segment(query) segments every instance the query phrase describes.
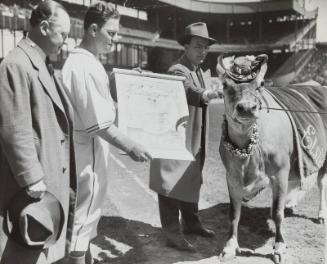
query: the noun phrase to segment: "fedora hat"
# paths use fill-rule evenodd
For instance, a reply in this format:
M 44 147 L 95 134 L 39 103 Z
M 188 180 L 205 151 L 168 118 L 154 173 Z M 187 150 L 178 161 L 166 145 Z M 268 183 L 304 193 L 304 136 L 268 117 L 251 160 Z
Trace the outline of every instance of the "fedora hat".
M 59 238 L 63 228 L 64 218 L 64 212 L 60 203 L 54 195 L 49 192 L 45 192 L 42 198 L 38 199 L 31 198 L 26 192 L 26 190 L 22 190 L 17 193 L 11 201 L 6 213 L 7 235 L 20 244 L 27 247 L 38 248 L 47 248 L 56 243 Z
M 208 30 L 206 24 L 202 22 L 196 22 L 198 23 L 194 23 L 187 26 L 185 28 L 184 34 L 177 40 L 182 46 L 192 37 L 199 37 L 205 39 L 206 39 L 209 41 L 209 45 L 211 45 L 217 42 L 214 38 L 209 37 Z

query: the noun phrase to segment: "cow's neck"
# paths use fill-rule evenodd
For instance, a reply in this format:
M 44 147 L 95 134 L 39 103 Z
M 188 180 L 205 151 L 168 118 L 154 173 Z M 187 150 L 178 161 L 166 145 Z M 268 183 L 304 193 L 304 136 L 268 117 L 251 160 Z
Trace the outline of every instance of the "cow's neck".
M 249 143 L 253 134 L 253 128 L 254 128 L 256 124 L 255 122 L 248 124 L 242 124 L 234 121 L 229 118 L 227 118 L 228 128 L 228 136 L 231 141 L 239 148 L 245 148 Z
M 259 140 L 259 135 L 257 125 L 256 123 L 250 124 L 245 126 L 225 117 L 222 128 L 222 142 L 224 147 L 228 152 L 242 160 L 246 160 L 252 155 L 253 151 L 257 144 Z

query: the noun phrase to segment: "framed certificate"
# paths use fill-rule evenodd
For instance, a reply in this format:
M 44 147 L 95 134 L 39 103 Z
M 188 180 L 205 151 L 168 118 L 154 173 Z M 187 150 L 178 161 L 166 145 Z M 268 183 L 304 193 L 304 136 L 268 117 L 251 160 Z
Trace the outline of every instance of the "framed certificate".
M 194 160 L 193 155 L 186 149 L 185 140 L 185 126 L 188 120 L 189 113 L 183 83 L 184 77 L 146 72 L 140 72 L 133 70 L 126 70 L 114 68 L 113 71 L 116 89 L 118 106 L 118 126 L 122 132 L 137 142 L 145 146 L 154 158 L 188 160 Z

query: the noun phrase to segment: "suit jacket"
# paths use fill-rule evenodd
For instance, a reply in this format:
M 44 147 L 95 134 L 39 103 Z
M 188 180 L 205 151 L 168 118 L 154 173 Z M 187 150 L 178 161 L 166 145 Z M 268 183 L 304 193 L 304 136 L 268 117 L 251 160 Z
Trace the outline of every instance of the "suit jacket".
M 202 93 L 210 86 L 209 79 L 205 77 L 201 69 L 197 75 L 196 68 L 190 62 L 184 54 L 176 63 L 169 68 L 168 73 L 186 77 L 184 85 L 189 111 L 189 120 L 186 127 L 186 147 L 195 157 L 195 161 L 188 161 L 159 159 L 155 159 L 151 162 L 150 169 L 150 188 L 162 195 L 188 202 L 198 202 L 200 189 L 202 182 L 202 171 L 204 163 L 206 150 L 206 137 L 208 124 L 207 107 L 202 98 Z M 201 81 L 198 76 L 203 79 L 203 85 L 201 85 Z
M 21 189 L 42 179 L 45 181 L 49 192 L 55 195 L 63 206 L 65 217 L 64 228 L 57 243 L 46 252 L 47 262 L 53 262 L 63 257 L 65 253 L 67 230 L 72 227 L 76 185 L 76 175 L 72 133 L 72 119 L 70 115 L 72 111 L 60 82 L 55 76 L 51 77 L 39 52 L 24 38 L 9 54 L 0 65 L 0 259 L 0 263 L 40 263 L 41 250 L 28 250 L 18 245 L 7 237 L 3 224 L 6 208 L 15 194 Z

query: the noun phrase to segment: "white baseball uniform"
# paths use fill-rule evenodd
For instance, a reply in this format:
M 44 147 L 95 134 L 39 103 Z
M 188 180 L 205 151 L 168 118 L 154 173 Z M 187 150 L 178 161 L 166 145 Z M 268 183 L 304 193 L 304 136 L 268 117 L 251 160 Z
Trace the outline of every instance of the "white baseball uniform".
M 81 48 L 75 48 L 68 57 L 62 71 L 63 81 L 69 93 L 74 110 L 74 137 L 78 183 L 78 188 L 77 203 L 71 248 L 72 251 L 86 251 L 89 244 L 89 240 L 96 236 L 96 231 L 98 222 L 101 216 L 101 209 L 107 189 L 108 176 L 109 144 L 94 133 L 99 130 L 107 128 L 114 122 L 116 113 L 115 107 L 109 91 L 109 81 L 108 76 L 102 64 L 93 54 L 86 50 Z

